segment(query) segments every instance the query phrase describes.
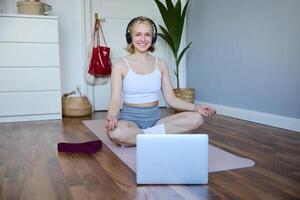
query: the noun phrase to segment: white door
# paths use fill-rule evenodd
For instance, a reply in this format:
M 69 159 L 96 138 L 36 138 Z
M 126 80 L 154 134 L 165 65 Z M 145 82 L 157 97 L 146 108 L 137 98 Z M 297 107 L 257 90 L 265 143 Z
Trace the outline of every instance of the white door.
M 140 16 L 146 16 L 152 19 L 156 24 L 159 30 L 158 24 L 163 24 L 159 11 L 154 1 L 144 0 L 92 0 L 90 3 L 90 12 L 85 14 L 90 15 L 90 18 L 85 19 L 91 20 L 91 18 L 94 18 L 94 13 L 98 13 L 100 15 L 100 19 L 102 19 L 101 24 L 103 28 L 107 44 L 111 49 L 111 57 L 113 63 L 116 58 L 122 57 L 128 54 L 125 49 L 126 45 L 125 34 L 127 25 L 130 20 L 135 17 Z M 110 96 L 110 80 L 107 84 L 93 87 L 89 85 L 88 92 L 88 96 L 92 99 L 94 103 L 94 107 L 96 111 L 104 110 L 108 109 L 109 100 Z M 168 63 L 173 62 L 171 52 L 166 44 L 162 39 L 158 38 L 156 45 L 156 51 L 152 54 L 164 59 Z M 166 104 L 161 95 L 160 100 L 160 106 L 165 106 Z M 171 79 L 174 84 L 174 77 L 175 76 L 171 75 Z M 170 75 L 173 71 L 172 67 L 170 69 Z M 89 10 L 86 8 L 86 12 Z M 87 23 L 91 23 L 89 20 Z M 88 33 L 89 29 L 86 34 L 89 35 Z M 101 39 L 102 43 L 103 41 L 102 37 Z

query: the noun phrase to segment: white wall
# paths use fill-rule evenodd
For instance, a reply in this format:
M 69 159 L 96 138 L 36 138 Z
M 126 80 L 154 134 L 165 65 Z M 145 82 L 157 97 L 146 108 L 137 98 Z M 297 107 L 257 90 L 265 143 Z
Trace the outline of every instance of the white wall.
M 62 92 L 65 93 L 75 89 L 78 85 L 82 90 L 84 85 L 83 74 L 84 65 L 83 60 L 83 55 L 84 55 L 82 42 L 83 40 L 82 15 L 82 0 L 44 0 L 42 1 L 52 6 L 52 11 L 50 15 L 58 16 L 59 26 L 60 57 L 61 70 L 61 74 Z M 16 4 L 17 0 L 2 0 L 2 6 L 5 13 L 13 14 L 17 14 L 17 9 Z
M 90 4 L 90 0 L 41 0 L 44 2 L 52 6 L 52 12 L 48 15 L 53 15 L 58 16 L 59 26 L 60 55 L 62 92 L 65 93 L 74 90 L 78 85 L 84 94 L 87 94 L 87 88 L 83 76 L 85 64 L 84 62 L 85 50 L 85 43 L 83 44 L 85 38 L 84 33 L 86 30 L 84 24 L 87 16 L 83 16 L 84 14 L 86 4 Z M 17 14 L 17 8 L 16 4 L 17 0 L 0 0 L 1 4 L 5 13 L 13 14 Z M 186 84 L 186 77 L 185 56 L 181 63 L 180 70 L 181 74 L 180 83 L 183 88 Z M 171 79 L 173 78 L 173 70 L 170 70 Z M 173 67 L 174 63 L 170 63 L 170 69 Z M 185 34 L 183 34 L 183 41 L 185 41 Z M 185 3 L 185 0 L 181 1 Z M 164 58 L 167 60 L 170 58 Z M 171 54 L 171 50 L 169 53 Z
M 62 85 L 62 92 L 68 92 L 75 89 L 78 85 L 83 90 L 83 65 L 84 67 L 83 58 L 83 44 L 82 46 L 83 39 L 82 16 L 81 18 L 82 11 L 81 4 L 81 0 L 44 0 L 43 2 L 50 4 L 53 7 L 52 14 L 58 16 L 59 22 L 59 34 L 61 63 Z

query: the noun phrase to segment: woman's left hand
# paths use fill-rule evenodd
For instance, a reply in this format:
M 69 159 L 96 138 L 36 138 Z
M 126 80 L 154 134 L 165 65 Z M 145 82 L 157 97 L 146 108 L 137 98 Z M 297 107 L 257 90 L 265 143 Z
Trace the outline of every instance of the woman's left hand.
M 196 112 L 200 112 L 203 116 L 207 117 L 211 117 L 215 115 L 216 114 L 216 110 L 214 110 L 211 106 L 207 105 L 198 105 L 195 111 Z

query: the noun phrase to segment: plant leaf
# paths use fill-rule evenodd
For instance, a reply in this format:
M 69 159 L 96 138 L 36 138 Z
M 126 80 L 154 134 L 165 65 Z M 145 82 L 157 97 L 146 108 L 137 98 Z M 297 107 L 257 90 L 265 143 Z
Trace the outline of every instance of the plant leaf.
M 178 18 L 176 16 L 178 15 L 175 10 L 175 8 L 171 0 L 166 0 L 166 3 L 167 7 L 164 6 L 159 0 L 155 0 L 156 3 L 159 8 L 160 12 L 164 22 L 165 26 L 169 33 L 169 34 L 171 37 L 176 48 L 178 45 L 177 46 L 178 34 L 179 36 L 177 27 L 179 20 L 175 20 Z
M 180 28 L 180 23 L 181 19 L 180 21 L 181 15 L 181 0 L 178 0 L 175 6 L 175 10 L 176 14 L 177 14 L 176 19 L 177 22 L 176 27 L 178 30 L 177 32 L 179 33 L 175 36 L 177 37 L 176 40 L 177 41 L 176 44 L 176 48 L 178 52 L 180 45 L 181 42 L 182 28 Z M 178 28 L 179 26 L 179 30 Z
M 182 13 L 181 11 L 182 5 L 181 0 L 175 0 L 176 4 L 174 5 L 172 0 L 165 0 L 165 6 L 161 1 L 163 0 L 154 0 L 157 5 L 165 25 L 165 27 L 161 26 L 160 27 L 162 33 L 158 33 L 159 36 L 164 40 L 165 40 L 171 49 L 173 53 L 176 65 L 176 70 L 175 68 L 174 72 L 176 76 L 177 82 L 178 85 L 179 72 L 178 71 L 179 64 L 183 56 L 191 45 L 191 41 L 182 51 L 179 55 L 180 49 L 180 47 L 185 20 L 188 5 L 190 0 L 187 0 L 183 8 Z M 179 85 L 176 86 L 179 87 Z
M 166 0 L 165 3 L 166 1 L 167 8 L 169 11 L 173 11 L 175 8 L 171 0 Z
M 187 49 L 189 48 L 192 43 L 191 41 L 181 52 L 177 60 L 176 59 L 176 64 L 180 65 L 179 64 L 180 62 Z
M 155 0 L 155 2 L 157 5 L 159 9 L 164 22 L 168 30 L 169 30 L 168 28 L 169 24 L 168 26 L 171 16 L 170 18 L 169 9 L 168 11 L 167 7 L 165 7 L 163 3 L 158 0 Z
M 179 43 L 179 45 L 181 41 L 182 31 L 184 26 L 186 14 L 187 9 L 189 2 L 189 0 L 187 0 L 187 1 L 184 7 L 180 17 L 179 24 L 179 29 L 181 30 L 180 32 L 179 39 L 180 37 Z
M 159 0 L 155 0 L 155 2 L 157 5 L 159 9 L 164 22 L 168 20 L 166 19 L 168 14 L 167 15 L 168 11 L 167 9 Z
M 176 24 L 176 20 L 173 19 L 176 19 L 176 11 L 174 6 L 172 2 L 172 0 L 165 0 L 167 8 L 168 14 L 167 21 L 165 21 L 165 24 L 167 28 L 170 33 L 174 31 L 175 31 Z
M 178 22 L 180 22 L 181 10 L 176 9 L 173 3 L 172 4 L 172 0 L 165 0 L 168 9 L 169 15 L 169 21 L 167 22 L 169 25 L 166 24 L 167 28 L 170 33 L 170 34 L 174 41 L 174 45 L 177 52 L 178 51 L 180 44 L 180 32 L 182 32 L 182 30 L 178 29 Z M 178 6 L 179 6 L 177 2 L 176 4 Z
M 181 1 L 180 0 L 178 1 L 177 2 L 175 6 L 175 9 L 177 13 L 181 13 Z
M 181 42 L 182 33 L 184 25 L 186 14 L 187 9 L 189 2 L 189 0 L 187 0 L 186 4 L 185 4 L 180 17 L 178 21 L 179 21 L 178 25 L 178 29 L 181 31 L 178 31 L 179 35 L 178 34 L 179 39 L 178 44 L 178 49 L 179 51 L 179 46 Z
M 169 45 L 171 48 L 173 52 L 173 53 L 177 52 L 175 48 L 174 41 L 167 30 L 163 27 L 159 25 L 159 26 L 163 33 L 161 36 L 161 34 L 157 34 L 164 39 Z
M 174 49 L 173 45 L 174 46 L 171 39 L 167 36 L 161 33 L 158 33 L 159 37 L 160 37 L 164 40 L 166 41 L 164 42 L 167 42 L 171 49 L 174 55 L 175 52 Z

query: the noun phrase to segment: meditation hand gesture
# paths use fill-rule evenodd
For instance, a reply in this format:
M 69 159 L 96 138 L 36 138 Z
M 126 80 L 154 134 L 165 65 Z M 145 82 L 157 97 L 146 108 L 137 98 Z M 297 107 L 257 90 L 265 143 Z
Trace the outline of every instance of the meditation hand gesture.
M 105 123 L 105 127 L 109 130 L 114 130 L 117 126 L 117 121 L 118 121 L 116 117 L 111 116 L 107 116 Z
M 216 110 L 215 110 L 211 107 L 208 105 L 200 105 L 196 104 L 194 110 L 194 112 L 198 112 L 202 114 L 203 116 L 208 117 L 214 116 L 216 114 Z

